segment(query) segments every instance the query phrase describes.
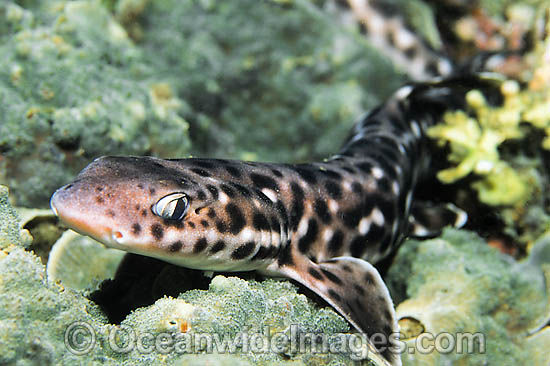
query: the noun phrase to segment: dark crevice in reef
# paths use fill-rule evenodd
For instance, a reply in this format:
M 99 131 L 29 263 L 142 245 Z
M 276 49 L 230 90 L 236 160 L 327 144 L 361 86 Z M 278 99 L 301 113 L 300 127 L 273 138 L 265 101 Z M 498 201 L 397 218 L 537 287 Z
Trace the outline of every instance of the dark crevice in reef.
M 211 281 L 211 277 L 204 276 L 204 271 L 186 268 L 170 264 L 160 260 L 135 254 L 127 253 L 120 263 L 114 278 L 106 280 L 101 284 L 99 289 L 91 293 L 88 298 L 99 306 L 112 324 L 119 324 L 135 309 L 151 305 L 164 296 L 178 297 L 180 293 L 191 290 L 207 290 Z M 254 272 L 233 272 L 228 275 L 249 279 L 260 279 Z
M 165 295 L 176 297 L 182 292 L 192 289 L 207 289 L 210 279 L 204 276 L 201 271 L 175 266 L 159 260 L 134 254 L 127 254 L 121 262 L 113 279 L 108 279 L 101 284 L 99 289 L 89 294 L 89 299 L 98 305 L 108 318 L 110 323 L 119 324 L 129 313 L 138 308 L 151 305 L 157 300 Z

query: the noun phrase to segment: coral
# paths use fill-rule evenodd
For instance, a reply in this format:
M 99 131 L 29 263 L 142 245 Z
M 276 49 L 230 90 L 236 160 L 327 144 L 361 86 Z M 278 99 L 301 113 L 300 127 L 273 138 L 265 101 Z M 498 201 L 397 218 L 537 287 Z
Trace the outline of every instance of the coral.
M 55 243 L 51 249 L 47 263 L 47 273 L 50 280 L 55 281 L 59 280 L 66 286 L 76 290 L 91 290 L 97 288 L 100 282 L 108 278 L 113 278 L 120 262 L 126 253 L 122 251 L 113 249 L 106 248 L 101 244 L 88 237 L 81 236 L 72 231 L 66 231 Z
M 27 230 L 20 230 L 19 217 L 16 211 L 11 206 L 8 199 L 8 189 L 6 186 L 0 185 L 0 249 L 3 250 L 7 248 L 11 245 L 19 245 L 24 247 L 28 247 L 32 240 L 32 238 Z
M 273 352 L 271 344 L 263 343 L 257 347 L 247 341 L 247 337 L 267 340 L 276 334 L 289 336 L 307 333 L 324 334 L 329 339 L 332 334 L 349 331 L 349 326 L 343 319 L 328 308 L 317 309 L 304 295 L 297 295 L 295 286 L 285 281 L 266 280 L 261 282 L 247 281 L 234 277 L 215 276 L 212 281 L 208 291 L 200 290 L 187 291 L 176 298 L 161 298 L 152 306 L 136 310 L 121 323 L 121 327 L 128 327 L 139 332 L 179 332 L 179 341 L 175 341 L 181 354 L 192 353 L 210 353 L 216 349 L 221 353 L 237 353 L 257 364 L 280 364 L 286 358 L 303 365 L 338 364 L 352 364 L 347 354 L 300 351 L 289 344 L 278 352 Z M 203 335 L 215 337 L 202 344 L 193 343 Z M 150 360 L 154 361 L 159 356 L 151 353 Z M 241 343 L 230 343 L 234 340 Z
M 428 135 L 437 140 L 440 145 L 448 145 L 450 150 L 449 159 L 453 166 L 439 171 L 437 176 L 443 183 L 453 183 L 467 176 L 472 177 L 466 183 L 477 193 L 480 202 L 493 207 L 505 224 L 500 231 L 512 237 L 519 246 L 528 247 L 537 238 L 550 228 L 550 218 L 545 209 L 547 175 L 543 168 L 546 152 L 541 151 L 550 147 L 550 70 L 547 59 L 550 48 L 550 38 L 544 29 L 550 29 L 550 23 L 545 16 L 548 9 L 543 8 L 533 23 L 541 25 L 532 50 L 522 58 L 523 66 L 513 74 L 520 80 L 493 77 L 493 82 L 500 87 L 501 103 L 495 105 L 493 96 L 485 96 L 481 91 L 473 90 L 467 93 L 467 110 L 447 112 L 444 117 L 444 123 L 435 125 L 428 130 Z
M 509 257 L 491 248 L 473 233 L 448 228 L 440 238 L 424 241 L 410 240 L 403 244 L 388 274 L 388 282 L 393 289 L 392 293 L 397 301 L 404 300 L 395 309 L 403 330 L 408 329 L 408 336 L 405 340 L 406 347 L 414 347 L 420 333 L 425 332 L 435 335 L 447 332 L 454 336 L 460 333 L 483 333 L 485 352 L 479 351 L 458 353 L 455 346 L 449 353 L 432 352 L 404 352 L 404 365 L 434 365 L 450 363 L 479 364 L 521 364 L 544 365 L 544 351 L 550 344 L 550 334 L 546 328 L 531 336 L 526 336 L 547 315 L 546 304 L 549 296 L 541 286 L 542 280 L 540 261 L 515 262 Z
M 67 351 L 64 342 L 64 333 L 68 326 L 74 322 L 81 321 L 88 322 L 99 335 L 104 331 L 105 319 L 95 305 L 74 291 L 47 281 L 43 266 L 38 258 L 20 248 L 13 247 L 3 252 L 3 256 L 0 260 L 0 347 L 3 351 L 0 355 L 0 363 L 4 365 L 27 364 L 55 364 L 63 359 L 67 364 L 76 363 L 79 359 Z M 89 354 L 90 364 L 97 364 L 102 354 L 101 350 L 97 349 Z

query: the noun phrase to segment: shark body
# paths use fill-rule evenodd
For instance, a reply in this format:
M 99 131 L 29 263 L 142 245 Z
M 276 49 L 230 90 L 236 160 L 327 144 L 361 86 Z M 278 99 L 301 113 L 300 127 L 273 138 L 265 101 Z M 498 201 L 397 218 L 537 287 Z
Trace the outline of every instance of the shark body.
M 360 119 L 340 151 L 324 161 L 305 164 L 283 164 L 214 159 L 162 159 L 151 157 L 102 157 L 95 160 L 70 183 L 57 190 L 51 199 L 51 208 L 68 226 L 111 247 L 164 260 L 174 264 L 196 269 L 219 271 L 236 271 L 255 270 L 266 275 L 288 277 L 311 289 L 329 303 L 359 331 L 370 337 L 376 334 L 387 341 L 375 345 L 369 343 L 369 348 L 384 364 L 401 365 L 399 354 L 392 353 L 392 342 L 397 340 L 398 328 L 392 301 L 381 276 L 373 265 L 393 252 L 408 234 L 436 234 L 445 224 L 459 225 L 466 220 L 460 212 L 447 206 L 425 206 L 414 199 L 414 189 L 430 162 L 424 130 L 438 121 L 445 109 L 463 107 L 464 93 L 474 86 L 485 84 L 478 76 L 462 76 L 438 81 L 403 86 L 383 104 Z

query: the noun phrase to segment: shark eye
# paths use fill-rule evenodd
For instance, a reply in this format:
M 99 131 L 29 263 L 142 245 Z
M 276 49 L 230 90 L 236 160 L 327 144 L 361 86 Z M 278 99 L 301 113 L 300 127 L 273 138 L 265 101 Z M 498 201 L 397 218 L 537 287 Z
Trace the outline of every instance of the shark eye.
M 173 220 L 181 220 L 185 215 L 189 206 L 189 200 L 186 194 L 182 193 L 174 193 L 163 197 L 156 203 L 151 208 L 153 213 L 158 216 L 164 219 Z

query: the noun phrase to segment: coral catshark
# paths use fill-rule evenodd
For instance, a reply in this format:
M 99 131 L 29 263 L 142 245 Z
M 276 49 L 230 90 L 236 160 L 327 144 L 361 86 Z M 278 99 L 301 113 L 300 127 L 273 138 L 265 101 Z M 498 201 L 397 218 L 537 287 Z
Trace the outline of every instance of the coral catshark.
M 424 131 L 434 124 L 446 109 L 462 107 L 465 93 L 474 86 L 484 86 L 487 82 L 477 76 L 461 76 L 433 82 L 406 85 L 360 120 L 340 152 L 324 161 L 305 164 L 281 164 L 212 159 L 162 159 L 151 157 L 102 157 L 95 160 L 80 173 L 73 182 L 57 190 L 51 200 L 51 208 L 70 227 L 111 247 L 161 259 L 174 264 L 202 270 L 229 271 L 255 270 L 267 275 L 288 277 L 311 289 L 329 303 L 357 329 L 369 336 L 382 335 L 386 342 L 368 345 L 373 357 L 381 359 L 384 364 L 400 365 L 400 358 L 391 348 L 398 328 L 390 294 L 373 264 L 391 254 L 408 234 L 434 235 L 446 224 L 458 225 L 466 220 L 460 211 L 449 205 L 428 205 L 413 199 L 415 186 L 429 167 L 429 151 Z

